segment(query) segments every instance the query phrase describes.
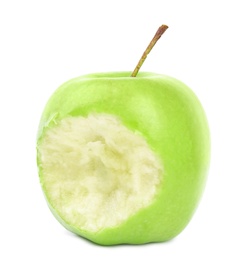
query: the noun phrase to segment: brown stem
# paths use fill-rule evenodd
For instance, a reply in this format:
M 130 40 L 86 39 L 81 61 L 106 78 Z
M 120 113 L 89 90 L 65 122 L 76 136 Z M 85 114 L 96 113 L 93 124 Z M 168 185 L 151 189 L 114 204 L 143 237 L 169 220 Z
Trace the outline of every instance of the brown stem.
M 137 65 L 131 75 L 131 77 L 136 77 L 142 65 L 147 57 L 147 56 L 150 52 L 156 43 L 160 38 L 165 31 L 167 30 L 168 26 L 166 25 L 161 25 L 158 29 L 156 33 L 151 41 L 144 52 Z

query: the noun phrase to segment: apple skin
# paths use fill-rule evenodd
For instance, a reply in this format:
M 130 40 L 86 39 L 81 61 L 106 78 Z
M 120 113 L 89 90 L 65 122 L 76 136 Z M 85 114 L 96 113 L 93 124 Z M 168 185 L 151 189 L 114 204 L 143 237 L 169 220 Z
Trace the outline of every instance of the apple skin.
M 198 99 L 192 91 L 181 82 L 168 76 L 145 72 L 141 72 L 135 77 L 130 77 L 131 72 L 114 72 L 110 73 L 101 73 L 86 75 L 70 80 L 57 89 L 48 101 L 41 118 L 38 132 L 37 143 L 38 147 L 46 130 L 67 116 L 86 116 L 91 113 L 116 115 L 121 120 L 125 126 L 142 134 L 151 148 L 160 158 L 164 166 L 164 173 L 162 185 L 158 191 L 151 205 L 140 210 L 119 226 L 108 228 L 96 233 L 81 230 L 71 225 L 61 218 L 52 205 L 44 186 L 42 187 L 50 209 L 59 222 L 69 230 L 94 242 L 102 245 L 125 244 L 141 244 L 151 242 L 158 242 L 170 240 L 176 236 L 186 227 L 197 207 L 205 186 L 210 157 L 210 140 L 209 129 L 205 113 Z M 37 159 L 38 163 L 40 180 L 42 186 L 42 168 L 38 155 Z

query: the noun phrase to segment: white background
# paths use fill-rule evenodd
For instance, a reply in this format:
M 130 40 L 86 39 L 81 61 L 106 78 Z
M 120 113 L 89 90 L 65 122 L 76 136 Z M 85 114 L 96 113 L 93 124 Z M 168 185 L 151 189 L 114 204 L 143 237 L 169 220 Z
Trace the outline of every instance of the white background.
M 139 1 L 130 0 L 46 1 L 16 1 L 0 0 L 0 114 L 1 123 L 0 146 L 1 169 L 0 188 L 0 236 L 1 240 L 0 259 L 92 259 L 96 257 L 102 259 L 225 259 L 246 259 L 246 163 L 246 114 L 246 26 L 245 1 L 209 0 L 204 1 L 194 0 L 175 0 L 163 1 L 159 0 Z M 68 232 L 54 219 L 45 202 L 39 183 L 35 159 L 35 140 L 39 119 L 47 99 L 56 88 L 65 81 L 77 76 L 93 72 L 132 70 L 155 31 L 163 22 L 170 27 L 152 51 L 141 70 L 156 72 L 173 76 L 188 84 L 198 96 L 205 108 L 210 125 L 212 138 L 212 157 L 207 186 L 199 207 L 191 222 L 181 234 L 170 242 L 137 246 L 124 246 L 104 247 L 95 245 Z

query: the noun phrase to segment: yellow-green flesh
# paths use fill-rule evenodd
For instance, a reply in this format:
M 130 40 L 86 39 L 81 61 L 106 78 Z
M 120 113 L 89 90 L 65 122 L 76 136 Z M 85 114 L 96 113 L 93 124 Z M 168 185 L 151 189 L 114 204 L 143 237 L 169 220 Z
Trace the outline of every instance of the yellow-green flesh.
M 151 150 L 145 140 L 142 136 L 127 129 L 115 116 L 105 115 L 92 115 L 86 118 L 84 117 L 69 117 L 64 119 L 56 126 L 48 130 L 39 148 L 40 157 L 40 161 L 43 171 L 43 180 L 45 187 L 53 206 L 63 219 L 82 230 L 87 230 L 93 232 L 97 232 L 103 229 L 119 225 L 140 209 L 144 208 L 150 204 L 154 197 L 161 180 L 163 172 L 163 166 L 157 157 Z

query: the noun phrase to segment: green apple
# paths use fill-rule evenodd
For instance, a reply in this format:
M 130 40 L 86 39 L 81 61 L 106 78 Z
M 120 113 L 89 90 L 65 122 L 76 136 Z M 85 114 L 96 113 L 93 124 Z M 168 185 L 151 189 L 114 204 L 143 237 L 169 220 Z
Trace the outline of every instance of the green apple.
M 198 204 L 204 188 L 209 162 L 210 144 L 208 123 L 203 109 L 197 97 L 185 84 L 171 77 L 153 73 L 141 72 L 131 78 L 131 72 L 114 72 L 110 73 L 97 73 L 83 76 L 70 80 L 57 89 L 48 102 L 41 117 L 37 141 L 37 158 L 41 185 L 50 209 L 59 222 L 69 230 L 98 244 L 109 245 L 126 243 L 131 244 L 166 241 L 176 236 L 183 230 L 190 220 Z

